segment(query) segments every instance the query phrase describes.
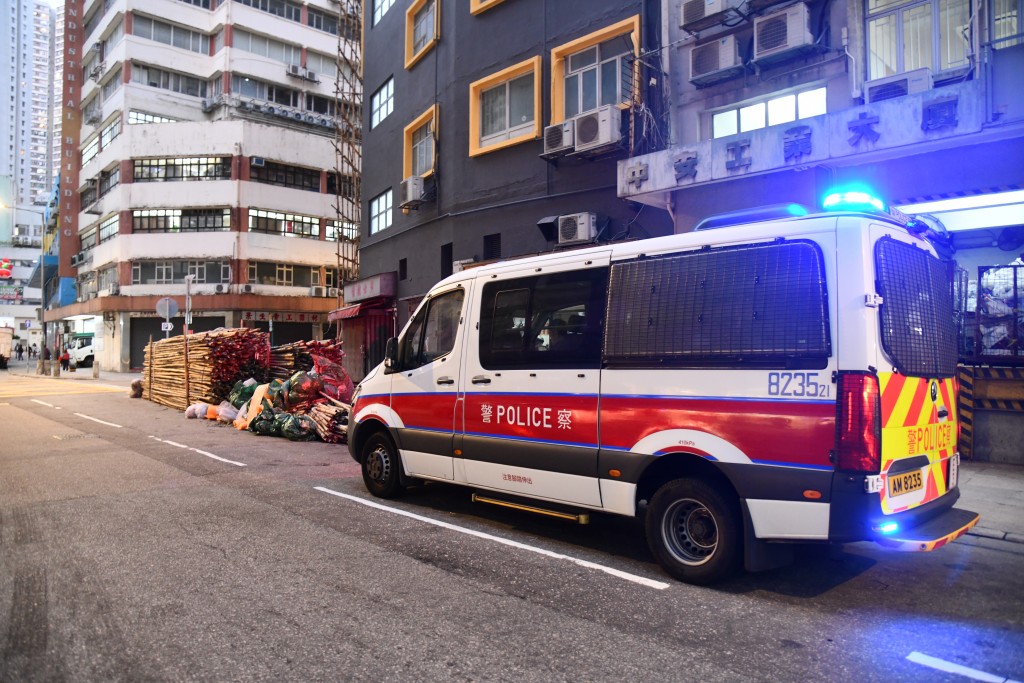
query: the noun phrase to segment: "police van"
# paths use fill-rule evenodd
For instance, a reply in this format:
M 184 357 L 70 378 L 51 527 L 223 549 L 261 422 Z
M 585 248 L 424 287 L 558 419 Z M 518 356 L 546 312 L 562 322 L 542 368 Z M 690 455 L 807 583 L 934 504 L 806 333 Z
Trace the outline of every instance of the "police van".
M 978 522 L 978 514 L 954 508 L 958 492 L 956 333 L 947 267 L 914 222 L 855 192 L 832 200 L 833 212 L 701 225 L 694 232 L 499 262 L 454 274 L 433 287 L 378 366 L 358 385 L 348 445 L 371 494 L 388 499 L 419 479 L 461 484 L 514 505 L 527 499 L 539 509 L 593 511 L 643 517 L 650 550 L 669 575 L 690 583 L 710 583 L 739 569 L 760 570 L 787 562 L 793 543 L 875 541 L 905 550 L 932 550 L 960 536 Z

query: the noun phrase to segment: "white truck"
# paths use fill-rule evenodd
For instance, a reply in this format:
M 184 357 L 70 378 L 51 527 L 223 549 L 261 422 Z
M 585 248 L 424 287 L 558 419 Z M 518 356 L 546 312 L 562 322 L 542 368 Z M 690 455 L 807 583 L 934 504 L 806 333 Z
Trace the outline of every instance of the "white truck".
M 78 367 L 91 367 L 94 360 L 94 335 L 90 333 L 73 334 L 68 344 L 68 349 L 71 363 Z

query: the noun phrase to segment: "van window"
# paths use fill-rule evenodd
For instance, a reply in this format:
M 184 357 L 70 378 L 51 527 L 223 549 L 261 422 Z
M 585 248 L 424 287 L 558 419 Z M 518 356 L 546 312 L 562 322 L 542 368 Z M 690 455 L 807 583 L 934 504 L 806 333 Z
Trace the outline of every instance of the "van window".
M 451 352 L 454 346 L 460 320 L 465 290 L 458 289 L 433 298 L 421 309 L 411 323 L 403 339 L 400 354 L 400 366 L 402 370 L 411 370 L 427 364 Z
M 922 377 L 951 377 L 956 373 L 957 351 L 957 336 L 950 278 L 946 264 L 922 249 L 886 236 L 876 242 L 875 251 L 879 293 L 883 300 L 880 310 L 881 341 L 884 350 L 897 369 L 904 375 Z
M 816 243 L 805 241 L 708 249 L 612 264 L 609 289 L 608 322 L 605 331 L 605 360 L 609 363 L 648 367 L 734 367 L 825 368 L 831 352 L 827 296 L 823 256 Z
M 483 288 L 479 349 L 481 366 L 487 369 L 579 368 L 595 368 L 600 366 L 600 342 L 603 327 L 608 271 L 602 267 L 584 270 L 488 283 Z

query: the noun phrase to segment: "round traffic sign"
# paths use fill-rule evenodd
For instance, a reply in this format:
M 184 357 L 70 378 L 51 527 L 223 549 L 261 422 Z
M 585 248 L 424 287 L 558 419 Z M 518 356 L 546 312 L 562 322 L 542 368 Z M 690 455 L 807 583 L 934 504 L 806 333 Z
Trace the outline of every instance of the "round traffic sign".
M 167 297 L 162 297 L 156 304 L 156 313 L 161 317 L 168 319 L 175 316 L 178 312 L 179 308 L 177 303 L 173 298 Z

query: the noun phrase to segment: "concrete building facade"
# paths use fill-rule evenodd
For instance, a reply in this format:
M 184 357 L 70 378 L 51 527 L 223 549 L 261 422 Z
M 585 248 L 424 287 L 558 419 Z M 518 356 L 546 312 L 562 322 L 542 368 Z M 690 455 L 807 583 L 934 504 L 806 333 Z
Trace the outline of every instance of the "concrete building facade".
M 141 367 L 146 342 L 165 336 L 155 306 L 162 297 L 174 298 L 181 312 L 172 322 L 175 335 L 183 331 L 186 291 L 191 295 L 192 330 L 245 325 L 271 330 L 273 344 L 322 336 L 327 326 L 326 314 L 339 302 L 338 242 L 351 234 L 339 226 L 335 204 L 346 201 L 346 180 L 334 173 L 337 105 L 335 100 L 338 6 L 324 0 L 306 2 L 247 0 L 93 0 L 84 4 L 77 0 L 65 5 L 64 110 L 59 223 L 55 226 L 49 251 L 57 256 L 44 311 L 50 339 L 77 330 L 94 331 L 100 345 L 96 358 L 104 367 L 124 370 Z M 359 48 L 346 39 L 344 49 Z

